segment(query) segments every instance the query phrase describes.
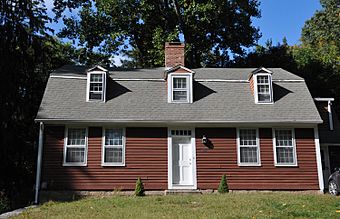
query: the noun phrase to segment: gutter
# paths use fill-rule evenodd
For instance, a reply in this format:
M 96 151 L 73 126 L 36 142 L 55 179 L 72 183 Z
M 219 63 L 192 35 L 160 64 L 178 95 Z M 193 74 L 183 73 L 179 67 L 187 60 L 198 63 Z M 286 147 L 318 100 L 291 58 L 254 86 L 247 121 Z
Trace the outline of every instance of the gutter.
M 40 122 L 39 131 L 39 140 L 38 149 L 37 164 L 36 175 L 35 192 L 35 199 L 34 203 L 37 204 L 39 203 L 39 195 L 41 176 L 42 157 L 43 147 L 43 141 L 44 123 L 42 122 Z
M 126 123 L 161 124 L 223 124 L 260 124 L 258 123 L 265 124 L 316 124 L 320 124 L 324 122 L 321 120 L 288 120 L 284 121 L 272 120 L 265 121 L 261 120 L 257 121 L 228 121 L 219 120 L 221 121 L 207 120 L 200 120 L 202 121 L 196 120 L 189 121 L 181 120 L 183 121 L 165 120 L 135 120 L 103 119 L 96 119 L 92 120 L 86 119 L 85 120 L 79 119 L 72 119 L 52 118 L 48 119 L 40 118 L 36 118 L 35 121 L 38 122 L 43 122 L 55 124 L 60 123 Z

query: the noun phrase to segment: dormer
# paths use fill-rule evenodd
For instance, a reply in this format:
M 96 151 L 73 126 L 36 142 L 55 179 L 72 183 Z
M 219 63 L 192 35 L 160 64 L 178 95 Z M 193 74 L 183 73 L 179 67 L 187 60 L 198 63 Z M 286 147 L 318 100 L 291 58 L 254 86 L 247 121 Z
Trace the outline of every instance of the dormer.
M 108 70 L 98 65 L 88 70 L 87 71 L 87 78 L 86 101 L 89 102 L 95 101 L 98 102 L 105 102 L 106 100 L 106 81 Z
M 193 79 L 194 71 L 179 65 L 167 70 L 165 73 L 165 78 L 167 82 L 168 94 L 168 103 L 192 103 L 193 101 Z
M 272 76 L 273 72 L 265 68 L 262 67 L 255 70 L 250 74 L 249 79 L 251 89 L 255 99 L 255 103 L 258 104 L 271 104 L 274 102 L 273 97 L 273 93 Z

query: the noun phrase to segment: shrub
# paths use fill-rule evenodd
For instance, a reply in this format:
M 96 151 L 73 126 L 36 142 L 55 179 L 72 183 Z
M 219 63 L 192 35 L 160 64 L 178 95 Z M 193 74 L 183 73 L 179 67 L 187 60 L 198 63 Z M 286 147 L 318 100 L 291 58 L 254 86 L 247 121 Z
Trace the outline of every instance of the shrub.
M 140 177 L 139 177 L 136 182 L 135 193 L 136 196 L 144 196 L 145 194 L 144 186 L 142 181 Z
M 221 193 L 228 193 L 229 191 L 227 182 L 226 175 L 224 174 L 221 179 L 218 189 L 218 192 Z
M 0 191 L 0 214 L 5 212 L 9 210 L 10 210 L 10 203 L 8 198 L 4 192 Z

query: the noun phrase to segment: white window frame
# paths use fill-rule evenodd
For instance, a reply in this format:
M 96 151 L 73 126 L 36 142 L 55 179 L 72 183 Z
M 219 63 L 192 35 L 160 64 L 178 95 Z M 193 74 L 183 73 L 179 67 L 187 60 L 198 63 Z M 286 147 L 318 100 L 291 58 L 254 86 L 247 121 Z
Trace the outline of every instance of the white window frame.
M 86 127 L 70 126 L 66 126 L 65 129 L 64 136 L 64 140 L 63 159 L 63 166 L 87 166 L 88 148 L 88 128 Z M 71 129 L 85 129 L 85 146 L 83 145 L 67 145 L 68 139 L 68 130 Z M 84 149 L 84 162 L 66 162 L 67 148 L 81 148 L 79 147 L 84 147 L 85 151 Z
M 254 90 L 255 102 L 257 104 L 273 104 L 273 92 L 272 79 L 272 75 L 268 73 L 257 73 L 253 75 Z M 269 87 L 270 97 L 270 101 L 259 101 L 258 95 L 259 97 L 258 90 L 258 76 L 267 76 L 268 78 Z
M 87 73 L 87 78 L 86 101 L 89 102 L 105 102 L 106 100 L 106 72 L 102 71 L 91 71 Z M 94 74 L 101 74 L 102 76 L 102 91 L 97 93 L 101 93 L 102 95 L 102 96 L 101 100 L 95 99 L 90 99 L 90 93 L 91 75 Z
M 294 128 L 272 128 L 273 142 L 274 160 L 275 166 L 281 167 L 279 166 L 286 167 L 294 167 L 298 166 L 298 162 L 297 161 L 298 159 L 296 149 L 296 143 L 295 132 Z M 277 150 L 276 142 L 276 138 L 275 131 L 277 130 L 290 130 L 292 133 L 292 146 L 277 146 L 280 147 L 293 147 L 293 151 L 294 161 L 293 163 L 278 163 L 277 160 L 277 153 L 276 148 Z
M 192 74 L 182 73 L 170 73 L 168 77 L 168 102 L 171 103 L 192 103 L 193 101 L 193 85 Z M 173 97 L 174 97 L 173 92 L 174 92 L 173 83 L 174 78 L 185 78 L 187 81 L 187 87 L 185 90 L 187 93 L 187 97 L 186 101 L 182 101 L 174 100 Z M 179 92 L 182 89 L 178 89 Z
M 237 128 L 237 158 L 238 166 L 261 166 L 260 145 L 259 132 L 259 129 L 257 128 Z M 257 158 L 257 162 L 255 163 L 249 163 L 241 162 L 241 152 L 240 148 L 243 147 L 253 147 L 251 146 L 241 146 L 240 141 L 240 130 L 249 130 L 247 129 L 256 130 L 256 136 Z
M 102 154 L 101 165 L 104 166 L 125 166 L 125 155 L 126 141 L 125 132 L 126 134 L 126 129 L 121 127 L 103 127 L 102 130 Z M 117 148 L 121 146 L 113 146 L 105 145 L 105 133 L 107 129 L 121 129 L 122 131 L 122 162 L 116 163 L 118 162 L 105 162 L 105 148 Z

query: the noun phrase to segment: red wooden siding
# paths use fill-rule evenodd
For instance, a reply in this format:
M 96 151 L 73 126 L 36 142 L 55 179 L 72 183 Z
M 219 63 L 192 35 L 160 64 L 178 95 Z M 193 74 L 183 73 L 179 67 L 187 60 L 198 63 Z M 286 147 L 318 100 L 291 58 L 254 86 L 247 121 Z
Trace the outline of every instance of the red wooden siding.
M 45 142 L 44 147 L 42 181 L 47 183 L 47 189 L 54 190 L 95 190 L 134 189 L 137 177 L 142 177 L 146 189 L 153 190 L 162 190 L 168 188 L 167 162 L 168 158 L 167 151 L 167 128 L 126 128 L 126 150 L 125 167 L 101 167 L 102 128 L 90 126 L 88 136 L 88 165 L 84 167 L 62 167 L 64 139 L 64 126 L 45 126 Z M 238 167 L 237 161 L 236 128 L 196 128 L 196 147 L 197 179 L 198 189 L 216 189 L 223 174 L 227 175 L 230 189 L 304 190 L 311 189 L 318 190 L 318 183 L 314 137 L 313 129 L 295 129 L 297 152 L 298 167 L 275 167 L 273 153 L 272 128 L 259 128 L 261 167 Z M 206 135 L 213 145 L 214 149 L 209 149 L 201 143 L 202 135 Z
M 252 95 L 254 96 L 254 77 L 251 77 L 250 80 L 250 87 Z
M 262 166 L 258 167 L 239 167 L 237 164 L 237 153 L 236 132 L 235 128 L 226 129 L 218 128 L 196 128 L 197 172 L 197 176 L 198 188 L 205 189 L 217 188 L 221 177 L 225 173 L 227 176 L 228 182 L 230 189 L 249 189 L 288 190 L 295 190 L 318 189 L 318 183 L 315 148 L 313 129 L 295 129 L 297 151 L 298 167 L 275 167 L 274 162 L 272 135 L 272 129 L 259 129 L 260 141 L 261 162 Z M 211 141 L 214 146 L 214 149 L 209 149 L 201 143 L 201 139 L 202 135 L 206 135 Z
M 45 129 L 45 139 L 43 163 L 43 177 L 42 181 L 48 183 L 48 189 L 83 190 L 102 190 L 125 189 L 134 189 L 137 177 L 141 177 L 144 183 L 145 188 L 154 190 L 167 188 L 167 128 L 126 128 L 126 150 L 125 167 L 101 167 L 101 151 L 102 129 L 98 127 L 90 127 L 88 137 L 88 162 L 86 167 L 62 167 L 64 127 L 57 127 L 47 126 Z

